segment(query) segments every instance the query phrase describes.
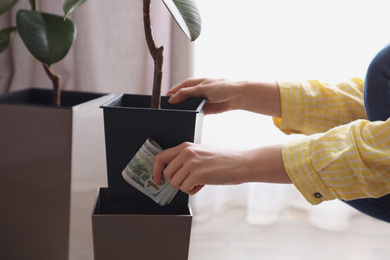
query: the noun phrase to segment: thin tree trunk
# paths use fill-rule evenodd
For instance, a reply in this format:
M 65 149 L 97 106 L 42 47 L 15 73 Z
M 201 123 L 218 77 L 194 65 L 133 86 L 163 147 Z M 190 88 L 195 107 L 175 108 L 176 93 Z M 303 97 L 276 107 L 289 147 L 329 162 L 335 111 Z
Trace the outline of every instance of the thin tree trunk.
M 163 58 L 164 46 L 157 47 L 154 40 L 152 32 L 151 23 L 151 12 L 150 8 L 151 4 L 151 0 L 144 0 L 143 3 L 144 27 L 145 31 L 145 35 L 148 47 L 151 55 L 154 61 L 154 71 L 153 90 L 151 104 L 151 108 L 155 108 L 159 109 L 161 105 L 161 89 L 163 70 L 163 62 L 164 56 Z
M 43 66 L 50 79 L 52 80 L 53 86 L 53 95 L 52 104 L 59 107 L 60 105 L 61 107 L 61 97 L 60 80 L 60 76 L 53 71 L 48 65 L 44 64 L 43 65 Z
M 38 5 L 38 1 L 36 0 L 30 0 L 31 9 L 34 10 L 39 10 Z

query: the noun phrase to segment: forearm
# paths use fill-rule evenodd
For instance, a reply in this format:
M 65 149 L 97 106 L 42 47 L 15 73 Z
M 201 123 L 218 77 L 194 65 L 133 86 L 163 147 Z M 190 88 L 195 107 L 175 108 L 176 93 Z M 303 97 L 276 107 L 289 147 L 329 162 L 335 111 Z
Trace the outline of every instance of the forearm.
M 282 156 L 282 145 L 271 145 L 249 150 L 243 152 L 243 167 L 242 171 L 243 173 L 241 183 L 252 182 L 277 183 L 292 183 L 285 169 Z
M 163 174 L 174 188 L 182 190 L 182 191 L 192 195 L 196 193 L 205 185 L 225 185 L 240 184 L 250 182 L 287 183 L 292 183 L 287 174 L 283 165 L 281 145 L 268 146 L 251 150 L 243 151 L 228 150 L 204 146 L 191 143 L 182 143 L 181 145 L 165 150 L 156 156 L 153 173 L 155 183 L 160 183 Z
M 234 98 L 232 108 L 235 109 L 240 109 L 275 117 L 281 117 L 281 106 L 280 93 L 279 88 L 276 82 L 236 82 L 232 88 Z

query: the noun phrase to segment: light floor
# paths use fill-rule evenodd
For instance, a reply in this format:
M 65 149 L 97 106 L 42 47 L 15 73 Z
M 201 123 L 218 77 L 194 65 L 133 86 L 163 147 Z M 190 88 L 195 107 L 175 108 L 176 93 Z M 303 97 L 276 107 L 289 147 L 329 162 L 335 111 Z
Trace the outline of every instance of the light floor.
M 375 220 L 360 214 L 353 215 L 350 227 L 347 231 L 326 231 L 318 229 L 312 226 L 307 219 L 307 215 L 303 210 L 293 209 L 284 212 L 276 225 L 262 227 L 250 225 L 245 220 L 245 210 L 241 208 L 234 208 L 216 214 L 205 222 L 193 221 L 189 260 L 235 260 L 239 259 L 246 260 L 262 259 L 269 260 L 279 259 L 298 260 L 339 260 L 390 260 L 390 224 Z M 93 205 L 96 194 L 96 190 L 74 192 L 72 197 L 71 238 L 70 260 L 93 260 L 92 234 L 90 218 Z

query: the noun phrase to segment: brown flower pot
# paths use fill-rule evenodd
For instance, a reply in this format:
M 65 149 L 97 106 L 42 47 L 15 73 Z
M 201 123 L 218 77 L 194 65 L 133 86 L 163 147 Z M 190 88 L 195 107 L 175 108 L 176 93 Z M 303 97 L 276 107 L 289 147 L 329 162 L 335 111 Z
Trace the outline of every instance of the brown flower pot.
M 154 259 L 169 260 L 182 260 L 188 258 L 192 217 L 191 211 L 188 206 L 179 207 L 152 205 L 147 206 L 123 204 L 114 204 L 109 201 L 109 193 L 107 188 L 100 188 L 98 192 L 96 203 L 92 215 L 92 219 L 94 250 L 94 260 L 123 259 L 135 259 L 150 260 Z
M 102 121 L 99 105 L 107 100 L 108 95 L 90 93 L 63 91 L 62 96 L 62 107 L 55 107 L 46 104 L 46 100 L 50 103 L 52 91 L 40 89 L 28 89 L 1 95 L 0 99 L 0 227 L 0 259 L 11 259 L 68 260 L 70 219 L 70 207 L 72 176 L 80 173 L 82 169 L 72 163 L 76 157 L 85 152 L 85 142 L 90 143 L 90 138 L 96 138 L 97 134 L 91 134 L 90 130 Z M 89 156 L 104 157 L 104 153 L 93 148 Z M 100 140 L 103 144 L 103 132 Z M 101 165 L 97 167 L 105 167 L 105 163 Z M 98 137 L 94 142 L 100 142 Z

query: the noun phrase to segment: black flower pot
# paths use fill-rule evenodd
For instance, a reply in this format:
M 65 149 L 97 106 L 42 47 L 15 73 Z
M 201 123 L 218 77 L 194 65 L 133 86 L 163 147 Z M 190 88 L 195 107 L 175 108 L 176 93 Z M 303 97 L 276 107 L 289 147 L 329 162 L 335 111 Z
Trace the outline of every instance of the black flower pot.
M 136 204 L 144 206 L 161 207 L 152 200 L 127 183 L 121 175 L 122 171 L 130 160 L 144 143 L 147 138 L 152 138 L 164 149 L 176 146 L 186 141 L 200 144 L 203 118 L 203 113 L 202 109 L 205 102 L 205 99 L 195 98 L 189 99 L 178 105 L 172 105 L 168 103 L 168 97 L 162 97 L 161 105 L 162 109 L 149 109 L 151 97 L 146 95 L 135 95 L 123 94 L 102 106 L 104 113 L 104 120 L 107 164 L 108 184 L 110 199 L 111 203 L 130 204 Z M 179 191 L 168 207 L 188 206 L 188 195 Z

